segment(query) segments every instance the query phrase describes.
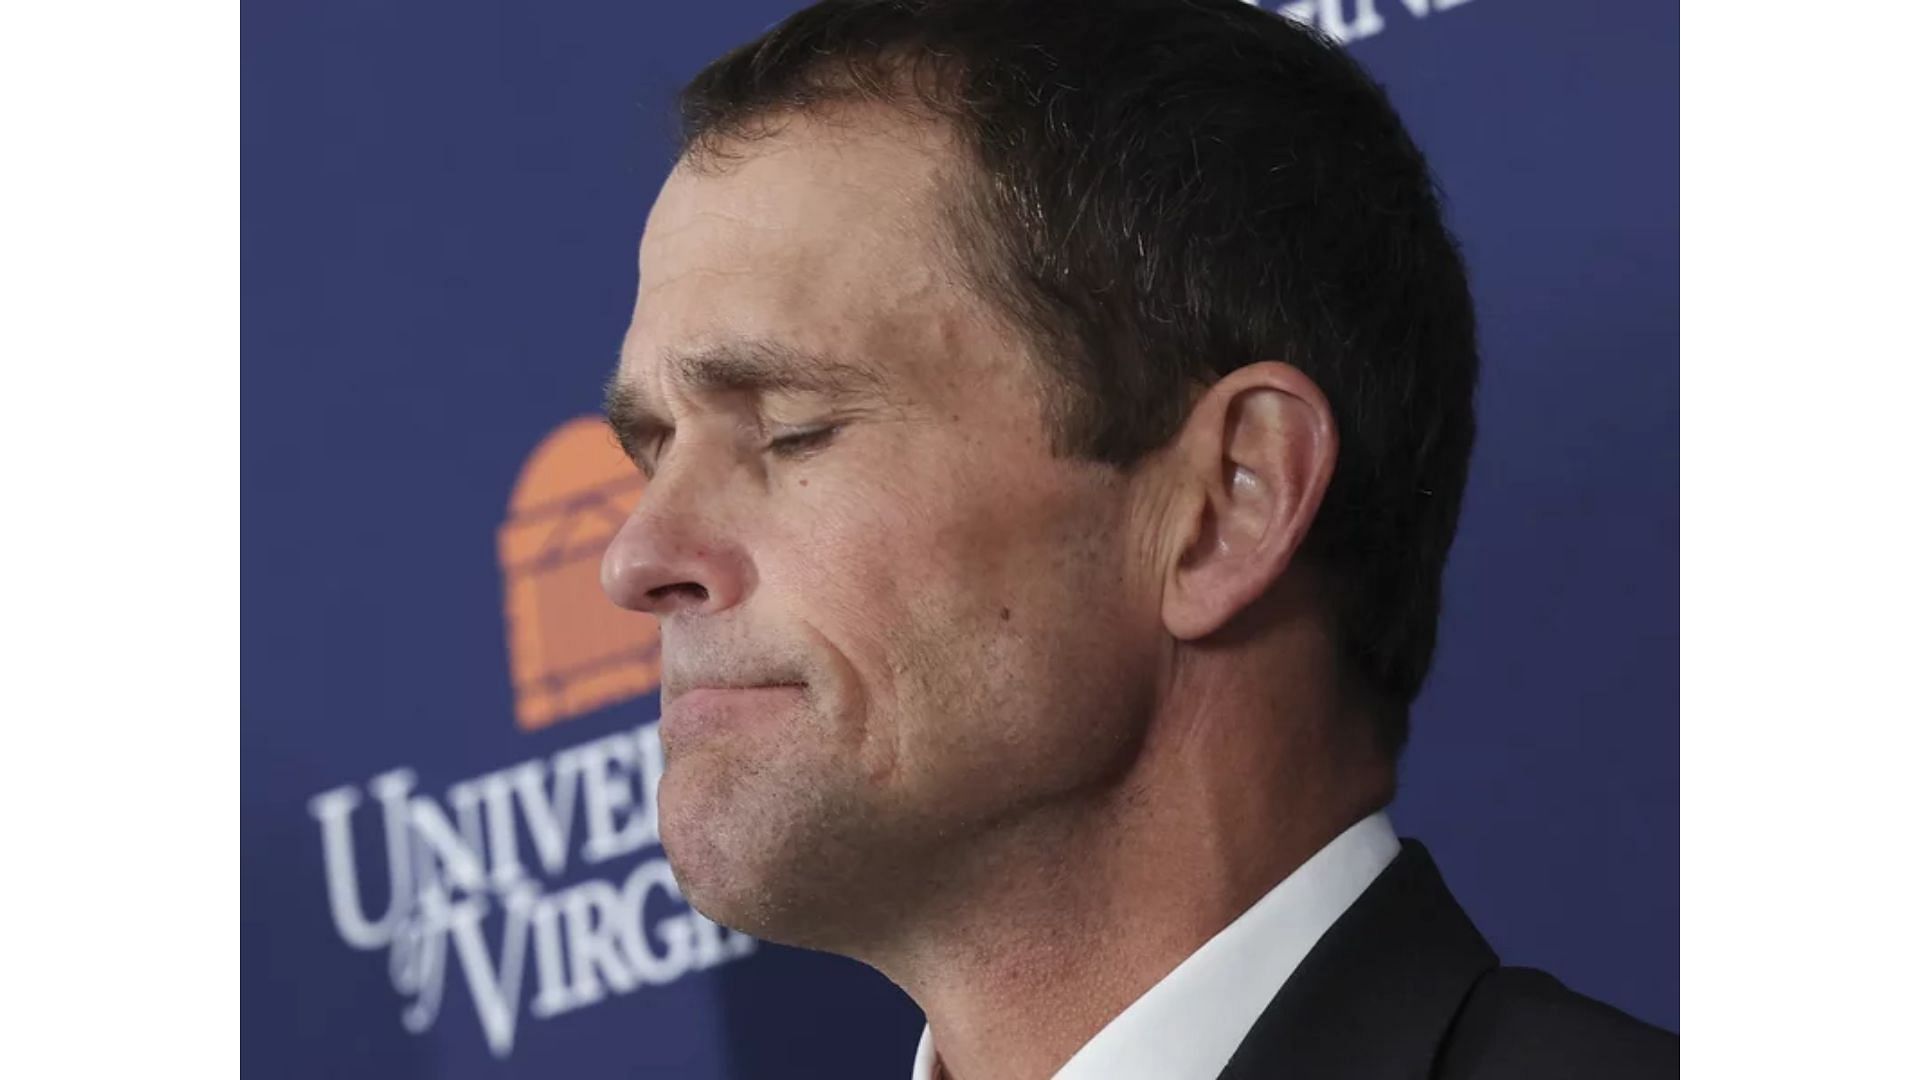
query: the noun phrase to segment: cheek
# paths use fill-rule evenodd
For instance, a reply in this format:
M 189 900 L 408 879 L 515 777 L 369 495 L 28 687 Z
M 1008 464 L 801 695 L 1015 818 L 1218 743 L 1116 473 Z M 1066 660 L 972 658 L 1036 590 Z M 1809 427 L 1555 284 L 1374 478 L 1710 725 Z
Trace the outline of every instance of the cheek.
M 1010 408 L 997 415 L 976 410 L 962 426 L 936 419 L 871 425 L 783 479 L 763 518 L 768 542 L 758 556 L 767 597 L 790 627 L 809 633 L 820 660 L 839 668 L 834 740 L 841 750 L 861 753 L 871 773 L 902 766 L 912 771 L 1033 756 L 1036 742 L 1050 745 L 1109 719 L 1094 714 L 1122 680 L 1139 677 L 1141 663 L 1125 654 L 1126 613 L 1114 549 L 1122 542 L 1121 492 L 1095 468 L 1054 461 L 1038 431 L 1038 419 Z
M 821 483 L 814 501 L 787 517 L 793 525 L 780 546 L 794 553 L 791 598 L 808 620 L 827 625 L 869 654 L 890 654 L 902 647 L 940 640 L 991 629 L 998 636 L 1013 619 L 1046 546 L 1031 536 L 1032 524 L 1021 520 L 1020 501 L 1000 493 L 968 490 L 963 479 L 911 484 L 870 477 L 859 483 L 834 487 Z M 916 463 L 899 473 L 953 477 L 957 470 Z M 887 669 L 896 672 L 907 665 L 897 659 Z
M 921 512 L 898 493 L 860 488 L 835 490 L 825 484 L 814 485 L 822 489 L 811 500 L 783 515 L 785 527 L 775 545 L 780 553 L 783 601 L 799 619 L 827 634 L 835 647 L 866 654 L 886 639 L 889 626 L 899 620 L 926 583 L 912 558 Z
M 1126 654 L 1125 589 L 1119 579 L 1119 524 L 1102 495 L 1060 482 L 1045 490 L 956 480 L 911 491 L 880 483 L 840 492 L 815 482 L 816 500 L 788 550 L 800 553 L 790 572 L 787 601 L 848 665 L 864 706 L 853 723 L 873 769 L 903 767 L 905 784 L 920 787 L 968 783 L 984 798 L 994 789 L 1044 785 L 1046 769 L 1073 769 L 1101 746 L 1112 744 L 1129 721 L 1125 682 L 1141 675 L 1139 660 Z
M 836 482 L 822 471 L 811 475 L 799 498 L 786 497 L 765 517 L 770 526 L 755 551 L 764 606 L 811 659 L 817 675 L 828 680 L 819 704 L 821 728 L 813 744 L 878 783 L 894 772 L 901 755 L 897 716 L 915 631 L 917 598 L 938 586 L 921 574 L 911 554 L 919 512 L 898 493 L 867 485 Z
M 863 750 L 877 759 L 898 756 L 902 728 L 927 708 L 927 696 L 952 705 L 964 677 L 980 666 L 979 654 L 1006 625 L 999 619 L 1005 558 L 997 549 L 1006 531 L 994 520 L 992 507 L 968 506 L 954 487 L 902 482 L 898 477 L 942 474 L 933 464 L 909 459 L 892 468 L 809 472 L 807 487 L 789 484 L 763 520 L 769 525 L 756 554 L 765 601 L 790 628 L 805 634 L 818 662 L 838 669 L 839 744 L 882 741 L 890 745 Z

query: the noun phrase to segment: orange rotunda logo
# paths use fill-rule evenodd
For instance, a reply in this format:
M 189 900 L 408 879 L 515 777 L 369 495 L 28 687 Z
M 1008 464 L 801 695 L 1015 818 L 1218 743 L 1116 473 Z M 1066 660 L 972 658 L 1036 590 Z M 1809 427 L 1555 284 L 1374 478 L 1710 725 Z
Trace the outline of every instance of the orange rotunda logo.
M 580 416 L 557 427 L 530 453 L 515 483 L 506 519 L 498 531 L 498 554 L 503 580 L 507 640 L 518 727 L 530 731 L 656 690 L 660 681 L 659 625 L 653 616 L 620 609 L 605 596 L 600 586 L 600 565 L 605 549 L 642 494 L 646 482 L 620 450 L 600 418 Z

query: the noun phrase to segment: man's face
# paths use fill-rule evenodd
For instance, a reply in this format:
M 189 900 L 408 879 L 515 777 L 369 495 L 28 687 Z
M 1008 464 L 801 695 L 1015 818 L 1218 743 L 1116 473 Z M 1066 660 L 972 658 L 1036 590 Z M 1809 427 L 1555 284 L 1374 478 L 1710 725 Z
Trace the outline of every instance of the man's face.
M 938 895 L 951 897 L 991 875 L 996 840 L 1060 806 L 1096 797 L 1124 770 L 1151 708 L 1159 593 L 1139 543 L 1133 486 L 1111 468 L 1052 456 L 1030 345 L 962 282 L 942 208 L 952 196 L 940 174 L 962 167 L 944 133 L 872 109 L 827 123 L 796 117 L 777 135 L 740 146 L 723 168 L 677 168 L 654 206 L 640 250 L 640 288 L 614 391 L 616 421 L 641 410 L 670 424 L 672 435 L 628 446 L 654 473 L 646 495 L 607 551 L 603 579 L 615 601 L 661 619 L 667 766 L 659 793 L 663 844 L 689 900 L 712 918 L 766 937 L 827 948 L 872 938 Z M 711 684 L 763 689 L 694 691 Z

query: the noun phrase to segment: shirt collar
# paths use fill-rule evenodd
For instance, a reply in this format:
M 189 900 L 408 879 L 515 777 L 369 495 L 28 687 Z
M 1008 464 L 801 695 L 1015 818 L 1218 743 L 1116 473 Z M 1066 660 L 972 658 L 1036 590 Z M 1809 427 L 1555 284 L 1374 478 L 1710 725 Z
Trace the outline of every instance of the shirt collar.
M 1383 810 L 1351 826 L 1200 947 L 1101 1029 L 1055 1075 L 1054 1080 L 1156 1080 L 1217 1077 L 1263 1010 L 1317 941 L 1399 853 L 1400 842 Z M 937 1057 L 929 1027 L 923 1030 L 913 1065 L 912 1080 L 936 1080 Z

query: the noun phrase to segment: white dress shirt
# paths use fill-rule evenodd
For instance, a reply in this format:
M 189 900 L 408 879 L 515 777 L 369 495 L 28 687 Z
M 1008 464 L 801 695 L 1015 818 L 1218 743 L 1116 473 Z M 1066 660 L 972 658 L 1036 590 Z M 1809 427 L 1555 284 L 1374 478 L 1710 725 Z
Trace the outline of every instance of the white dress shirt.
M 1383 810 L 1351 826 L 1195 951 L 1100 1030 L 1053 1076 L 1057 1080 L 1215 1080 L 1265 1008 L 1318 940 L 1399 853 L 1401 843 Z M 913 1068 L 913 1080 L 937 1080 L 937 1057 L 929 1027 L 923 1030 Z

